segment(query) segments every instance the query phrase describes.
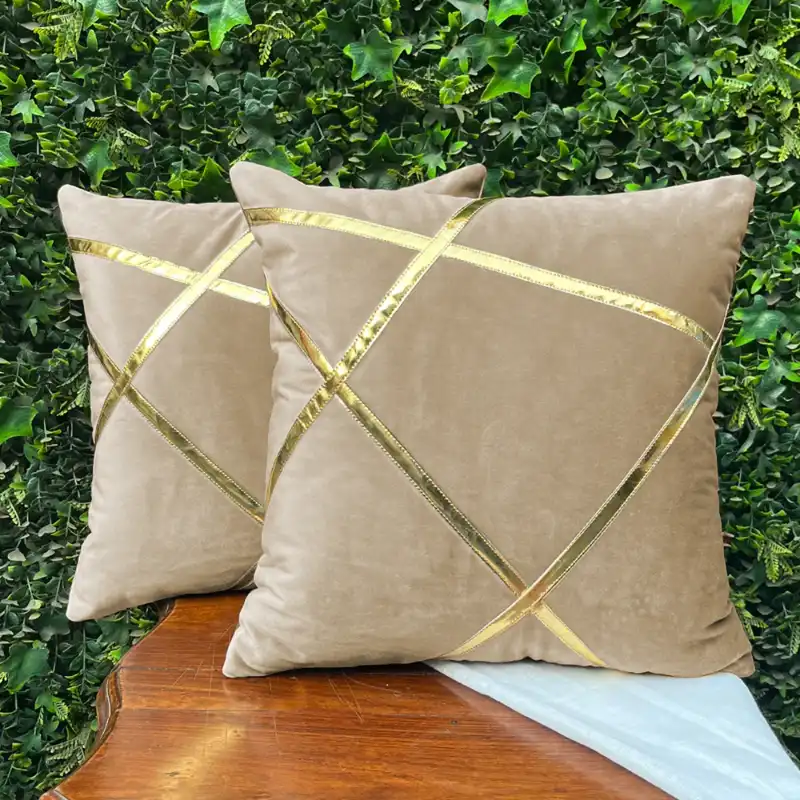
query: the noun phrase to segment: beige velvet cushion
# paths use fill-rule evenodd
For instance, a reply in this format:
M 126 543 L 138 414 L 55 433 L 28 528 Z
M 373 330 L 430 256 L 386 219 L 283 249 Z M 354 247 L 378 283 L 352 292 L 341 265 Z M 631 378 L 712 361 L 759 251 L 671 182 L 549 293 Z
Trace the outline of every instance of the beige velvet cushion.
M 507 199 L 471 204 L 452 198 L 310 188 L 254 164 L 237 165 L 231 179 L 259 244 L 276 303 L 270 330 L 277 360 L 268 453 L 271 491 L 254 591 L 247 598 L 225 662 L 228 676 L 248 676 L 296 667 L 407 662 L 438 657 L 495 661 L 530 659 L 693 677 L 727 669 L 743 676 L 753 670 L 748 642 L 729 598 L 718 509 L 714 424 L 717 390 L 714 361 L 754 189 L 749 179 L 735 177 L 642 193 L 590 197 Z
M 82 620 L 172 595 L 220 590 L 249 583 L 260 548 L 267 435 L 274 356 L 270 348 L 268 300 L 259 255 L 238 204 L 179 205 L 174 203 L 100 197 L 66 185 L 59 193 L 59 205 L 76 264 L 90 335 L 91 404 L 96 446 L 88 535 L 81 552 L 66 611 L 72 620 Z M 475 198 L 481 191 L 486 169 L 477 165 L 407 190 L 412 196 L 437 191 Z

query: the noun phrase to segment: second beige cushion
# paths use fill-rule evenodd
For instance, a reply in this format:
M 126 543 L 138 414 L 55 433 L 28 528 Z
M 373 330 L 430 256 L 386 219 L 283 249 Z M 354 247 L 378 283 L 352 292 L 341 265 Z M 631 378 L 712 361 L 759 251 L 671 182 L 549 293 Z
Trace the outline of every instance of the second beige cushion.
M 452 198 L 308 188 L 255 164 L 235 167 L 231 178 L 259 243 L 274 297 L 275 397 L 269 433 L 269 498 L 261 559 L 225 664 L 228 676 L 256 675 L 296 667 L 406 662 L 440 657 L 494 661 L 531 659 L 682 676 L 753 669 L 748 642 L 729 598 L 718 507 L 714 423 L 717 389 L 714 364 L 754 188 L 746 178 L 729 178 L 656 191 L 596 197 L 508 199 L 470 203 Z

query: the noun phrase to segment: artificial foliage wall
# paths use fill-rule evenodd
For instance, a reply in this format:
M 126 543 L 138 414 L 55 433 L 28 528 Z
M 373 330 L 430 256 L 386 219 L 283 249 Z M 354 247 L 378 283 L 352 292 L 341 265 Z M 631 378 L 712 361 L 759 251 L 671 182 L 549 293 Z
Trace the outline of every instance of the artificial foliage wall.
M 733 598 L 754 644 L 759 673 L 749 682 L 763 710 L 788 747 L 800 753 L 800 407 L 799 211 L 800 87 L 798 5 L 782 0 L 539 0 L 280 0 L 7 0 L 0 4 L 0 798 L 32 798 L 80 761 L 92 740 L 93 696 L 105 674 L 155 619 L 151 608 L 84 625 L 69 625 L 64 614 L 69 583 L 85 528 L 91 476 L 85 329 L 76 279 L 55 211 L 56 189 L 68 182 L 110 194 L 178 201 L 232 200 L 227 174 L 233 161 L 247 159 L 278 168 L 306 182 L 394 188 L 479 160 L 489 167 L 488 193 L 547 195 L 641 190 L 734 173 L 751 175 L 760 185 L 722 356 L 718 439 L 723 523 Z

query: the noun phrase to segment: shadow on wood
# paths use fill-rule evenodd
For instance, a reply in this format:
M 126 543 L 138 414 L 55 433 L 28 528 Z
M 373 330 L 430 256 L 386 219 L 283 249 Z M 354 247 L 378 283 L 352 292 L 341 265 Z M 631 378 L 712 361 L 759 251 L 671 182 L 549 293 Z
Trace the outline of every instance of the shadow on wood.
M 308 799 L 387 800 L 395 798 L 523 798 L 534 800 L 667 800 L 668 796 L 610 761 L 423 666 L 295 672 L 259 679 L 225 680 L 220 670 L 244 595 L 230 594 L 179 599 L 156 630 L 130 651 L 106 681 L 98 695 L 99 741 L 86 763 L 41 800 L 285 800 Z

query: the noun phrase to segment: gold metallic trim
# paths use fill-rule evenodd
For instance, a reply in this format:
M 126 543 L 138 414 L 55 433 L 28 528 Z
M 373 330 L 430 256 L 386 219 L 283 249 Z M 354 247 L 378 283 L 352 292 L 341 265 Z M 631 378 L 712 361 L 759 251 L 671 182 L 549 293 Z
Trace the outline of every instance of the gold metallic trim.
M 451 243 L 441 255 L 544 287 L 624 310 L 659 322 L 690 336 L 710 348 L 714 338 L 699 324 L 677 311 L 629 293 L 589 282 L 484 251 Z M 314 227 L 387 242 L 413 250 L 423 250 L 432 241 L 426 236 L 354 218 L 320 212 L 308 212 L 282 208 L 254 208 L 245 210 L 245 215 L 252 226 L 277 223 Z
M 322 385 L 303 408 L 287 434 L 272 466 L 267 484 L 266 506 L 268 506 L 276 484 L 290 456 L 304 434 L 310 427 L 355 367 L 374 343 L 389 321 L 431 266 L 475 214 L 493 200 L 489 198 L 470 201 L 455 213 L 416 255 L 387 292 L 344 354 L 341 360 L 334 366 Z
M 205 454 L 184 434 L 172 425 L 134 386 L 128 385 L 124 395 L 132 405 L 154 429 L 194 467 L 218 488 L 236 505 L 258 523 L 263 523 L 264 515 L 264 507 L 250 493 Z M 123 372 L 91 334 L 89 338 L 91 347 L 110 379 L 116 383 Z
M 339 387 L 338 396 L 354 417 L 384 452 L 400 469 L 425 498 L 431 506 L 484 563 L 501 579 L 512 592 L 519 594 L 525 590 L 525 581 L 488 539 L 456 506 L 384 424 L 363 402 L 346 383 Z
M 423 250 L 431 240 L 428 236 L 367 221 L 326 212 L 311 212 L 285 208 L 253 208 L 243 210 L 250 225 L 255 226 L 277 223 L 324 229 L 389 243 L 409 249 L 419 251 Z
M 526 588 L 525 581 L 483 533 L 463 514 L 403 445 L 347 384 L 344 380 L 338 387 L 336 394 L 352 415 L 384 453 L 389 457 L 446 523 L 505 584 L 518 597 Z M 290 335 L 326 381 L 331 377 L 333 370 L 324 355 L 295 318 L 268 287 L 272 307 Z M 606 666 L 559 617 L 545 603 L 533 611 L 541 622 L 568 647 L 594 665 Z
M 533 609 L 531 613 L 568 648 L 596 667 L 608 667 L 606 663 L 592 652 L 587 646 L 555 613 L 547 603 L 543 602 Z
M 143 271 L 187 285 L 194 283 L 201 274 L 195 271 L 168 261 L 145 255 L 139 252 L 103 242 L 78 238 L 69 238 L 69 246 L 73 253 L 90 255 L 137 268 Z M 270 306 L 266 291 L 246 285 L 220 278 L 212 283 L 210 290 L 244 302 L 265 307 Z
M 656 321 L 679 331 L 700 342 L 708 349 L 713 345 L 713 337 L 700 325 L 688 317 L 672 309 L 628 293 L 527 264 L 484 251 L 453 244 L 445 256 L 540 286 L 633 313 Z
M 681 401 L 624 479 L 589 521 L 537 580 L 505 610 L 464 643 L 443 657 L 457 658 L 507 630 L 529 613 L 535 610 L 558 585 L 585 554 L 593 547 L 648 477 L 688 422 L 704 394 L 712 378 L 722 335 L 721 331 L 707 356 L 702 369 Z
M 158 344 L 181 318 L 209 289 L 215 280 L 219 278 L 254 241 L 252 234 L 248 233 L 227 248 L 172 301 L 146 332 L 127 360 L 105 400 L 99 414 L 95 431 L 95 441 L 99 439 L 114 408 L 129 387 L 135 375 Z

